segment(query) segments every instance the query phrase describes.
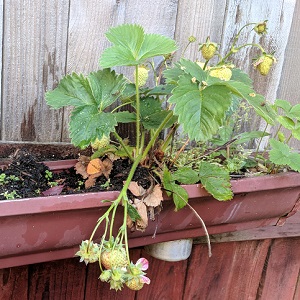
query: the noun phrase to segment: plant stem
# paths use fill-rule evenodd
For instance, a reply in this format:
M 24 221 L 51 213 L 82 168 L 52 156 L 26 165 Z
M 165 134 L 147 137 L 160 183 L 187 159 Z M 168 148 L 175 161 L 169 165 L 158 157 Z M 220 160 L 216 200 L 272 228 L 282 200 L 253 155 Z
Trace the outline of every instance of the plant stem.
M 171 110 L 168 115 L 165 118 L 158 128 L 155 132 L 147 146 L 144 151 L 142 155 L 142 159 L 145 159 L 152 146 L 153 146 L 159 134 L 173 115 L 173 113 Z
M 258 144 L 256 148 L 255 155 L 254 157 L 256 158 L 258 154 L 259 150 L 263 137 L 261 137 Z M 268 126 L 267 122 L 266 125 L 264 129 L 263 133 L 267 133 L 266 132 Z
M 115 137 L 121 145 L 126 153 L 128 157 L 131 161 L 134 161 L 134 159 L 131 154 L 128 150 L 125 144 L 120 136 L 115 132 L 113 133 Z
M 140 99 L 138 81 L 138 65 L 136 65 L 135 68 L 135 76 L 136 94 L 136 147 L 137 155 L 139 155 L 140 151 Z

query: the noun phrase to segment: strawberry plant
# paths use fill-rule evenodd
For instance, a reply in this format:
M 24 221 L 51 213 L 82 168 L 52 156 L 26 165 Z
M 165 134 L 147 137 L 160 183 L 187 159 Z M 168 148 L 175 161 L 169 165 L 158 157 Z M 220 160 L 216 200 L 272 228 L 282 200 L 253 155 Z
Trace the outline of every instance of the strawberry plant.
M 55 89 L 46 93 L 46 102 L 53 108 L 57 109 L 67 106 L 73 107 L 70 120 L 70 135 L 72 143 L 80 148 L 93 147 L 94 153 L 91 158 L 82 158 L 76 170 L 84 176 L 89 186 L 95 184 L 97 176 L 105 176 L 108 181 L 115 159 L 128 159 L 131 163 L 131 168 L 118 197 L 113 201 L 108 209 L 99 219 L 89 241 L 83 241 L 77 254 L 85 263 L 100 262 L 101 280 L 110 283 L 111 288 L 119 290 L 126 286 L 137 291 L 150 282 L 144 272 L 148 267 L 148 262 L 143 258 L 134 265 L 130 260 L 128 248 L 127 233 L 128 227 L 145 230 L 148 223 L 148 216 L 153 219 L 154 211 L 161 206 L 163 190 L 173 198 L 176 211 L 188 205 L 188 194 L 180 184 L 192 184 L 200 182 L 213 197 L 220 201 L 230 200 L 233 196 L 230 183 L 232 173 L 237 173 L 262 166 L 269 172 L 276 170 L 282 165 L 296 171 L 300 171 L 300 155 L 292 150 L 287 144 L 291 138 L 300 139 L 300 117 L 299 105 L 293 106 L 287 101 L 277 100 L 274 105 L 267 102 L 263 96 L 254 91 L 250 77 L 230 61 L 230 57 L 244 47 L 254 47 L 258 49 L 258 56 L 253 65 L 263 75 L 267 75 L 275 61 L 273 54 L 267 53 L 260 44 L 237 45 L 241 31 L 251 27 L 258 35 L 266 33 L 266 21 L 262 22 L 247 24 L 238 31 L 228 52 L 223 55 L 219 51 L 220 47 L 208 38 L 198 49 L 206 61 L 202 62 L 182 58 L 176 62 L 171 61 L 173 52 L 177 50 L 175 41 L 167 37 L 156 34 L 147 34 L 141 26 L 128 24 L 112 28 L 105 35 L 112 45 L 103 52 L 99 62 L 101 69 L 85 76 L 77 73 L 66 75 Z M 241 133 L 236 131 L 235 117 L 243 113 L 244 103 L 266 122 L 266 130 Z M 259 140 L 269 135 L 267 129 L 276 124 L 280 125 L 278 131 L 268 144 L 273 147 L 268 158 L 257 153 L 247 157 L 240 146 L 252 140 Z M 117 129 L 120 123 L 135 123 L 135 144 L 119 136 Z M 147 170 L 149 184 L 145 186 L 133 180 L 135 173 L 141 166 Z M 122 205 L 124 213 L 123 224 L 115 234 L 114 221 L 116 211 Z M 117 74 L 112 68 L 123 66 L 132 68 L 133 82 L 122 74 Z M 177 147 L 179 142 L 174 139 L 179 127 L 188 138 L 183 144 Z M 99 244 L 93 241 L 96 232 L 100 225 L 104 225 L 104 231 Z M 164 71 L 154 63 L 154 57 L 162 57 L 166 68 Z M 292 132 L 287 138 L 281 131 L 282 127 Z M 188 44 L 196 42 L 196 37 L 189 37 Z M 154 81 L 149 75 L 154 75 Z

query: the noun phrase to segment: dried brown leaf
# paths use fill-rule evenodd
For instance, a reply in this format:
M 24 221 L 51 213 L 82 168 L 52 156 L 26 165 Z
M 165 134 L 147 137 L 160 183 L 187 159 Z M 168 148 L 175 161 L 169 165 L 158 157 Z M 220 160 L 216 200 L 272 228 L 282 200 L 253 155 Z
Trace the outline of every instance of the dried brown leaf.
M 148 196 L 143 199 L 143 202 L 148 206 L 155 207 L 160 205 L 163 200 L 163 197 L 161 187 L 158 183 L 157 185 L 155 185 L 152 191 Z
M 138 183 L 134 181 L 131 181 L 129 185 L 128 189 L 134 196 L 139 197 L 144 195 L 146 191 L 142 186 L 138 185 Z
M 86 165 L 85 165 L 81 162 L 80 161 L 76 163 L 75 166 L 76 173 L 81 175 L 83 178 L 84 179 L 88 178 L 89 174 L 86 171 Z
M 102 161 L 101 170 L 103 174 L 106 178 L 107 179 L 109 179 L 109 176 L 111 172 L 113 164 L 111 160 L 108 158 L 107 158 Z
M 85 188 L 87 189 L 95 185 L 95 183 L 98 177 L 102 175 L 102 173 L 94 173 L 96 174 L 89 175 L 88 179 L 85 182 Z

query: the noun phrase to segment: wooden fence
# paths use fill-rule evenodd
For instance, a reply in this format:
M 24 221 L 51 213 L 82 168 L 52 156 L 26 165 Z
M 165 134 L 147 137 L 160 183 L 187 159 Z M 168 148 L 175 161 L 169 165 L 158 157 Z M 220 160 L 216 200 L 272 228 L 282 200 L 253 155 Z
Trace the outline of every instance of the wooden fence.
M 225 52 L 239 28 L 249 22 L 257 22 L 268 19 L 268 35 L 260 38 L 265 48 L 276 53 L 277 63 L 268 77 L 263 77 L 252 71 L 251 60 L 256 53 L 253 49 L 247 48 L 234 58 L 234 62 L 245 70 L 249 70 L 254 80 L 257 91 L 266 95 L 268 100 L 273 101 L 276 97 L 287 99 L 295 103 L 299 102 L 298 87 L 298 78 L 300 42 L 297 36 L 300 30 L 300 2 L 295 0 L 216 0 L 212 1 L 188 0 L 88 0 L 55 0 L 51 1 L 37 0 L 0 0 L 0 13 L 3 17 L 0 23 L 0 35 L 2 42 L 0 49 L 2 55 L 0 80 L 1 84 L 1 112 L 0 141 L 69 142 L 68 124 L 68 110 L 53 111 L 48 108 L 44 99 L 45 91 L 54 88 L 59 80 L 64 74 L 74 72 L 85 73 L 98 69 L 98 60 L 103 50 L 109 45 L 104 35 L 109 27 L 125 23 L 138 23 L 145 27 L 147 32 L 158 33 L 175 38 L 181 50 L 185 47 L 189 36 L 194 35 L 198 41 L 185 52 L 188 58 L 201 58 L 197 50 L 199 42 L 203 42 L 208 35 L 215 41 L 223 45 L 221 51 Z M 259 37 L 252 32 L 241 35 L 241 43 L 258 41 Z M 181 55 L 179 51 L 175 59 Z
M 212 245 L 213 256 L 208 258 L 206 244 L 194 245 L 191 257 L 187 260 L 178 262 L 165 262 L 149 257 L 142 249 L 135 249 L 131 251 L 131 257 L 135 259 L 141 256 L 149 258 L 151 269 L 147 274 L 152 280 L 150 286 L 144 286 L 141 291 L 135 292 L 125 288 L 121 291 L 110 290 L 108 284 L 102 282 L 98 279 L 99 273 L 99 267 L 96 263 L 85 267 L 84 263 L 79 264 L 77 259 L 68 259 L 0 270 L 0 300 L 70 300 L 114 300 L 204 300 L 300 300 L 300 282 L 299 278 L 300 260 L 300 251 L 296 251 L 300 246 L 300 238 L 292 238 L 269 239 L 254 241 L 226 242 Z
M 298 76 L 300 68 L 300 0 L 213 0 L 209 1 L 191 0 L 51 0 L 0 0 L 0 13 L 3 17 L 0 26 L 1 45 L 0 88 L 1 110 L 0 141 L 60 143 L 69 142 L 68 123 L 69 113 L 67 109 L 51 111 L 44 101 L 44 92 L 55 87 L 62 75 L 72 72 L 85 73 L 98 69 L 98 60 L 103 50 L 109 45 L 104 36 L 109 27 L 125 23 L 138 23 L 145 27 L 147 32 L 158 33 L 174 38 L 182 50 L 186 44 L 189 36 L 194 35 L 198 41 L 185 52 L 188 58 L 200 58 L 197 48 L 198 43 L 204 41 L 208 35 L 215 41 L 221 43 L 223 52 L 227 51 L 233 37 L 244 24 L 268 19 L 268 34 L 260 40 L 265 48 L 275 52 L 278 62 L 268 77 L 263 77 L 252 71 L 251 60 L 256 51 L 246 48 L 234 58 L 234 63 L 251 74 L 257 91 L 265 95 L 270 102 L 278 98 L 286 99 L 294 103 L 300 102 Z M 269 228 L 263 237 L 259 232 L 240 233 L 240 236 L 214 237 L 215 242 L 227 241 L 213 244 L 213 257 L 208 259 L 205 244 L 195 244 L 191 258 L 187 261 L 175 263 L 162 262 L 150 258 L 152 284 L 137 293 L 128 290 L 117 294 L 97 279 L 98 269 L 96 265 L 86 267 L 73 259 L 0 270 L 0 300 L 29 299 L 144 299 L 225 300 L 272 299 L 300 300 L 300 245 L 299 234 L 300 220 L 298 211 L 297 220 L 288 232 L 274 233 L 275 229 Z M 241 36 L 241 42 L 256 42 L 260 39 L 252 31 Z M 141 256 L 141 249 L 133 249 L 133 258 Z

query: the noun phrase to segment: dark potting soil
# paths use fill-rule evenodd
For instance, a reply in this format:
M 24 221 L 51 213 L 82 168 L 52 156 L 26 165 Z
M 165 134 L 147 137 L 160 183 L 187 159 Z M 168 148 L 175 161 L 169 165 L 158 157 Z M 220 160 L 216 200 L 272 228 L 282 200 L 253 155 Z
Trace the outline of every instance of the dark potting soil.
M 28 198 L 61 194 L 60 195 L 79 193 L 104 191 L 113 190 L 121 190 L 130 170 L 131 164 L 128 159 L 119 159 L 114 161 L 112 170 L 108 181 L 103 175 L 97 178 L 95 185 L 85 190 L 84 180 L 80 174 L 77 174 L 75 168 L 70 168 L 59 173 L 51 172 L 47 166 L 41 162 L 33 155 L 25 150 L 19 150 L 14 154 L 9 165 L 4 167 L 0 171 L 0 200 L 14 199 L 19 198 Z M 133 181 L 136 181 L 145 188 L 149 187 L 149 176 L 148 169 L 139 166 L 134 174 Z

